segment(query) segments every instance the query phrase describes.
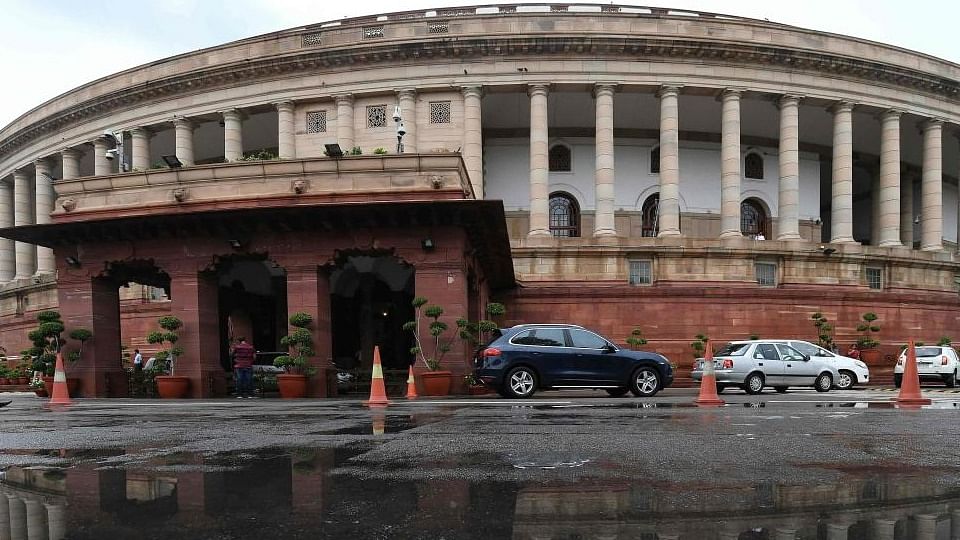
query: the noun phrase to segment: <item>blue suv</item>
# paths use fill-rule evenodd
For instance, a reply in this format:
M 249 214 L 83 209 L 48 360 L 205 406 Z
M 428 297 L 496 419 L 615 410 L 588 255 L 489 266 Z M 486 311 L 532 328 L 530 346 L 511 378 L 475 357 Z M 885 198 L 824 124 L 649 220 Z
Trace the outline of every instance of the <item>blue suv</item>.
M 619 397 L 631 392 L 637 397 L 650 397 L 671 384 L 674 377 L 670 363 L 664 356 L 654 353 L 624 350 L 603 337 L 580 326 L 564 324 L 526 324 L 500 330 L 501 335 L 479 350 L 474 359 L 475 377 L 507 398 L 529 398 L 539 389 L 590 388 L 606 390 L 610 396 Z

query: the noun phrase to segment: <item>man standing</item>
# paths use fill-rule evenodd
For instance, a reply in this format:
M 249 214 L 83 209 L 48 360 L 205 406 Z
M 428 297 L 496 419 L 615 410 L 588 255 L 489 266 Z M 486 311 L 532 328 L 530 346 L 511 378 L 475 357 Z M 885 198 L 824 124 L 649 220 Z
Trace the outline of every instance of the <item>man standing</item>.
M 137 372 L 141 371 L 143 367 L 143 362 L 142 355 L 139 350 L 140 349 L 135 349 L 134 352 L 133 365 L 134 363 L 134 370 Z
M 236 397 L 239 398 L 245 397 L 250 398 L 254 398 L 254 393 L 252 377 L 252 366 L 254 361 L 255 349 L 247 343 L 244 337 L 241 337 L 238 344 L 234 347 L 233 356 L 235 373 L 236 389 Z

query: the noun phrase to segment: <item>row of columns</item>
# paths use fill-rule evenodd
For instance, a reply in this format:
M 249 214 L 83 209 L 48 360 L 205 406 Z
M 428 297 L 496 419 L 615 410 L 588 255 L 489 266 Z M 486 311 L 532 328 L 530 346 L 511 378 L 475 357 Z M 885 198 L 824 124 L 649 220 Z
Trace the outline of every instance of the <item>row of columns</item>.
M 912 190 L 904 201 L 900 173 L 900 110 L 884 112 L 881 118 L 881 170 L 879 215 L 873 217 L 880 222 L 879 245 L 886 248 L 912 244 L 912 225 L 906 236 L 903 221 L 911 218 Z M 721 203 L 720 238 L 741 238 L 740 222 L 741 188 L 741 90 L 730 88 L 721 93 Z M 853 102 L 840 102 L 830 109 L 833 119 L 831 243 L 853 243 Z M 657 95 L 660 102 L 660 182 L 659 237 L 680 236 L 679 181 L 679 86 L 662 86 Z M 799 96 L 784 95 L 777 101 L 780 113 L 779 162 L 779 215 L 777 240 L 799 240 Z M 530 237 L 549 237 L 548 126 L 548 84 L 531 84 L 528 88 L 530 103 L 530 163 L 529 178 L 530 200 Z M 595 237 L 614 236 L 614 176 L 613 101 L 616 85 L 608 83 L 595 84 L 596 148 L 595 190 L 596 200 Z M 933 119 L 923 123 L 922 237 L 921 248 L 929 251 L 942 250 L 943 219 L 942 210 L 942 121 Z
M 66 536 L 66 506 L 62 504 L 47 504 L 31 498 L 25 498 L 12 494 L 0 494 L 0 540 L 63 540 Z

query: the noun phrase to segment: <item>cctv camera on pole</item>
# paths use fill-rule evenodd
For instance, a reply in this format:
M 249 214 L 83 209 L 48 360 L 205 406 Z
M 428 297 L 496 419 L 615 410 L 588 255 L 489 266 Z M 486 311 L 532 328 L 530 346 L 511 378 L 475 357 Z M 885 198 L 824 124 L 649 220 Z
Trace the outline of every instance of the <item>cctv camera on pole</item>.
M 115 148 L 109 149 L 106 152 L 104 157 L 108 160 L 119 159 L 118 172 L 127 172 L 129 168 L 126 162 L 124 153 L 123 130 L 111 131 L 104 131 L 104 137 L 113 141 L 115 145 Z

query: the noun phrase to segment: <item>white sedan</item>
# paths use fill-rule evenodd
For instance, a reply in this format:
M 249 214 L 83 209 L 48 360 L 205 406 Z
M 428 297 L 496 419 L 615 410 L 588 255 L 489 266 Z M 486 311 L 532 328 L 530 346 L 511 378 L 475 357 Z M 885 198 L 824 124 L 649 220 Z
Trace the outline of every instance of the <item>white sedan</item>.
M 808 342 L 799 340 L 781 340 L 787 344 L 810 357 L 828 362 L 837 369 L 839 376 L 834 382 L 834 387 L 841 390 L 849 389 L 858 384 L 867 384 L 870 379 L 870 373 L 867 364 L 859 360 L 840 355 Z
M 951 346 L 915 346 L 918 373 L 921 380 L 932 380 L 941 381 L 948 387 L 955 387 L 960 366 L 960 360 L 956 351 Z M 903 350 L 894 368 L 894 381 L 896 388 L 901 386 L 906 357 L 906 349 Z

